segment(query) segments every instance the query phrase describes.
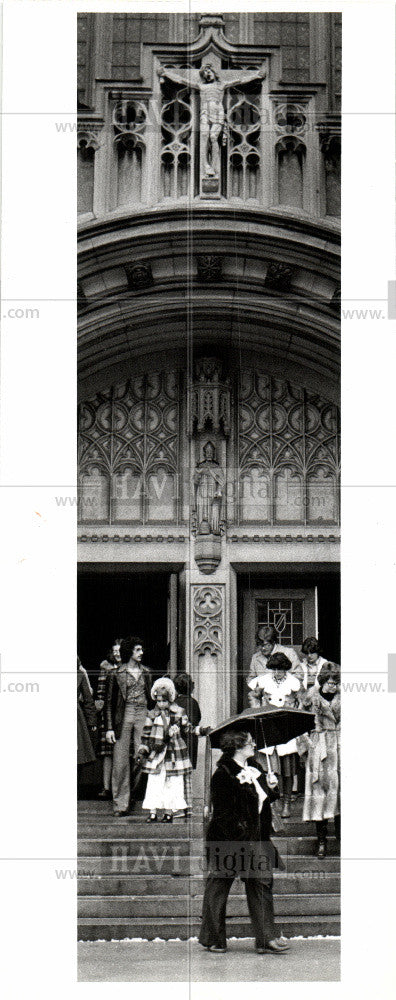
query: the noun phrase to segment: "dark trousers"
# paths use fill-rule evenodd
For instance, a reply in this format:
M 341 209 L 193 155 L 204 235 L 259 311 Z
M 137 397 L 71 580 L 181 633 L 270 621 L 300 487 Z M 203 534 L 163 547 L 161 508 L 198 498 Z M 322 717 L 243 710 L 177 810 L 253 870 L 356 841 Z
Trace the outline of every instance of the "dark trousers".
M 328 830 L 328 820 L 327 819 L 319 821 L 316 821 L 317 836 L 319 841 L 326 841 L 327 834 Z M 340 841 L 340 814 L 334 816 L 334 829 L 336 838 Z
M 224 878 L 210 874 L 207 879 L 204 894 L 202 919 L 199 942 L 206 947 L 214 946 L 226 948 L 226 907 L 229 894 L 234 879 L 232 876 Z M 276 939 L 276 931 L 274 923 L 274 917 L 272 887 L 273 878 L 271 874 L 265 879 L 247 878 L 242 880 L 245 886 L 248 907 L 257 947 L 263 947 L 270 941 Z

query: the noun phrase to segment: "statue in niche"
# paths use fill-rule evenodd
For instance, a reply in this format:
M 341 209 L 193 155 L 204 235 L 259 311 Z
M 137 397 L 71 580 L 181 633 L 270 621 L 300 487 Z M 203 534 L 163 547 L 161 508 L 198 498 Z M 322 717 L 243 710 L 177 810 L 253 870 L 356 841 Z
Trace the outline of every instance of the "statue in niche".
M 215 447 L 209 440 L 203 448 L 203 460 L 196 467 L 194 478 L 196 522 L 198 534 L 220 534 L 220 519 L 224 487 L 224 474 L 215 457 Z
M 244 84 L 259 79 L 264 79 L 266 75 L 266 70 L 264 66 L 250 71 L 246 70 L 237 71 L 220 69 L 217 73 L 211 63 L 207 62 L 200 69 L 188 68 L 184 72 L 173 68 L 161 67 L 158 71 L 161 81 L 165 78 L 198 91 L 200 95 L 200 131 L 204 150 L 205 164 L 205 176 L 219 179 L 220 173 L 220 160 L 219 139 L 223 129 L 225 118 L 223 101 L 225 90 L 233 86 Z

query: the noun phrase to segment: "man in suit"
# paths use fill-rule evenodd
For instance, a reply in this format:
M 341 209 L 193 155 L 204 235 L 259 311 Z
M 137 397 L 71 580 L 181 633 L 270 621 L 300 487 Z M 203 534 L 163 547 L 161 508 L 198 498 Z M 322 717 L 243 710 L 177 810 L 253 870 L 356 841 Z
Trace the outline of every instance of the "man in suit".
M 291 673 L 295 673 L 300 681 L 302 680 L 302 666 L 298 656 L 293 648 L 281 645 L 275 642 L 277 635 L 273 626 L 262 627 L 258 631 L 256 639 L 258 647 L 256 653 L 252 655 L 247 681 L 248 683 L 258 676 L 266 671 L 269 657 L 275 653 L 280 652 L 287 656 L 291 663 Z M 249 705 L 252 707 L 257 707 L 261 705 L 260 697 L 255 694 L 254 690 L 250 690 L 248 695 Z
M 150 701 L 151 679 L 149 670 L 142 664 L 143 648 L 141 640 L 134 635 L 122 640 L 120 647 L 121 664 L 117 669 L 109 674 L 106 691 L 106 740 L 114 745 L 112 780 L 113 808 L 116 816 L 128 814 L 130 805 L 130 755 L 135 756 L 140 745 L 144 725 Z

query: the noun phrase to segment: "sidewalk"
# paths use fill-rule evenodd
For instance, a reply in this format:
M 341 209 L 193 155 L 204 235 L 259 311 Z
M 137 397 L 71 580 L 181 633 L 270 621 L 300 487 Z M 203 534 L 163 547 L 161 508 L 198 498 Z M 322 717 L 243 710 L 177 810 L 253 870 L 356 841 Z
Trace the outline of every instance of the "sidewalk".
M 253 939 L 229 940 L 227 955 L 218 955 L 207 952 L 193 939 L 189 941 L 166 941 L 78 942 L 78 981 L 115 982 L 213 982 L 217 981 L 238 982 L 338 981 L 340 977 L 340 938 L 292 939 L 290 952 L 280 956 L 270 954 L 258 957 L 253 950 Z

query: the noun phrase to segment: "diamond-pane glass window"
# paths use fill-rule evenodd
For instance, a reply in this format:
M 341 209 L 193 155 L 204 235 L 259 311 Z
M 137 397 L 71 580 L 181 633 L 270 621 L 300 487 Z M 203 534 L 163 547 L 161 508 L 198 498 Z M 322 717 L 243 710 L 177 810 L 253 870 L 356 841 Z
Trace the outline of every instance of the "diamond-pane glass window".
M 303 643 L 304 629 L 304 602 L 301 598 L 272 598 L 257 600 L 256 605 L 256 628 L 271 626 L 275 628 L 277 635 L 277 644 L 289 646 L 299 646 Z

